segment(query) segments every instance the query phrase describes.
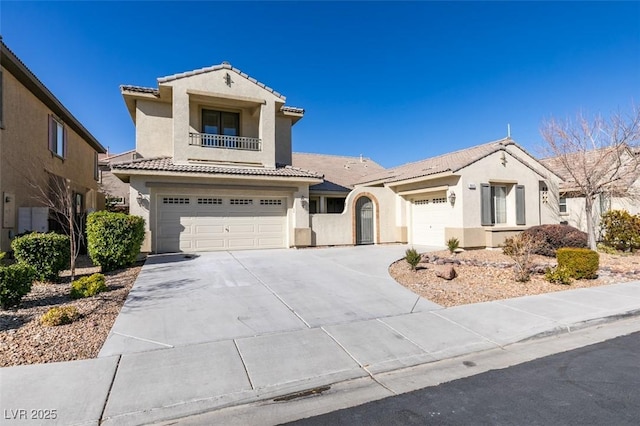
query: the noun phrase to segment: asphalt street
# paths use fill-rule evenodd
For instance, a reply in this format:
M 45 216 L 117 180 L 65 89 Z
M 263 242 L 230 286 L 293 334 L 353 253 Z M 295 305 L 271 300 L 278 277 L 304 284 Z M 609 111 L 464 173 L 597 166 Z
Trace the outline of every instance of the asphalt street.
M 638 425 L 640 416 L 640 332 L 581 348 L 546 357 L 512 367 L 493 371 L 346 409 L 289 423 L 298 426 L 325 425 L 553 425 Z

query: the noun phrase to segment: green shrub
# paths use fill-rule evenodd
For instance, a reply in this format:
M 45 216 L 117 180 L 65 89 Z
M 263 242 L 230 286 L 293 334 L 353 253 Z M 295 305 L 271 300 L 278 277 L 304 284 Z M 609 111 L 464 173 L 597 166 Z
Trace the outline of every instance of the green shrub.
M 35 278 L 41 281 L 56 281 L 60 272 L 69 266 L 70 258 L 70 244 L 69 237 L 54 233 L 38 233 L 34 232 L 16 238 L 12 241 L 11 246 L 14 251 L 14 256 L 19 262 L 23 262 L 33 267 L 36 275 Z
M 537 254 L 549 257 L 555 257 L 557 249 L 564 247 L 577 247 L 584 248 L 588 247 L 588 243 L 587 234 L 569 225 L 550 224 L 548 225 L 542 225 L 534 226 L 524 231 L 524 234 L 529 235 L 536 241 L 537 246 L 533 254 Z
M 405 255 L 405 259 L 409 265 L 410 265 L 412 270 L 416 270 L 416 267 L 421 260 L 421 256 L 420 255 L 414 248 L 411 248 L 406 250 Z
M 107 287 L 105 283 L 105 275 L 96 272 L 95 274 L 77 279 L 71 285 L 70 296 L 75 299 L 89 297 L 96 295 L 96 294 L 107 290 Z
M 61 325 L 70 324 L 79 318 L 80 314 L 75 306 L 63 306 L 59 307 L 54 307 L 48 310 L 40 319 L 40 323 L 45 326 L 57 326 Z
M 603 243 L 607 246 L 622 251 L 634 251 L 640 248 L 640 215 L 632 215 L 625 210 L 612 210 L 603 214 L 601 218 L 600 226 L 603 233 Z
M 88 251 L 93 262 L 102 267 L 103 272 L 109 271 L 130 266 L 134 263 L 140 250 L 145 234 L 145 223 L 143 218 L 122 213 L 101 211 L 92 213 L 88 216 L 87 225 Z
M 572 280 L 570 273 L 566 267 L 556 267 L 554 268 L 547 268 L 545 272 L 545 279 L 550 282 L 560 284 L 567 285 L 571 284 Z
M 0 252 L 0 260 L 1 262 L 4 258 L 6 254 L 5 252 Z
M 597 278 L 597 273 L 599 266 L 599 254 L 592 250 L 581 248 L 561 248 L 557 250 L 558 268 L 566 268 L 566 269 L 571 277 L 577 279 L 592 279 Z
M 18 305 L 24 296 L 30 292 L 35 275 L 34 269 L 30 266 L 24 263 L 19 262 L 8 266 L 0 266 L 0 307 L 4 309 Z
M 453 237 L 449 239 L 446 242 L 448 250 L 452 253 L 459 248 L 459 241 L 457 238 Z

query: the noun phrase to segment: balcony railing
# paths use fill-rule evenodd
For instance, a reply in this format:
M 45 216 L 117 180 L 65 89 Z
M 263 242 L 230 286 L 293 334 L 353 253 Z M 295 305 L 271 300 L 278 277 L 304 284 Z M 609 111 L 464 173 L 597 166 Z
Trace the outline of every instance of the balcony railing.
M 240 150 L 255 151 L 261 151 L 261 140 L 257 138 L 243 137 L 213 134 L 193 133 L 189 133 L 190 138 L 189 145 L 214 148 Z

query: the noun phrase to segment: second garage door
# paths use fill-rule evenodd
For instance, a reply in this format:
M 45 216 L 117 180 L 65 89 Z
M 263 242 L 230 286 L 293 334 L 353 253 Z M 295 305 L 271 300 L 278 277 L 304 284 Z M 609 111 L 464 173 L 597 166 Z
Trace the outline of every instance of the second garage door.
M 234 250 L 286 247 L 286 198 L 273 198 L 240 196 L 234 197 L 167 195 L 157 195 L 156 252 Z
M 447 215 L 450 214 L 450 209 L 446 199 L 446 194 L 436 195 L 423 199 L 419 199 L 412 201 L 411 240 L 411 244 L 416 244 L 436 246 L 441 246 L 445 245 L 445 224 L 447 220 Z

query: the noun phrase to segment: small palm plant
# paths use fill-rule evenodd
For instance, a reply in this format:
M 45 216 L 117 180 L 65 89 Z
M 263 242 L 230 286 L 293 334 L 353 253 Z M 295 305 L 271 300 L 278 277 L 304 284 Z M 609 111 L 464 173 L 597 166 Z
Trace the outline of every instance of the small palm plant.
M 453 237 L 448 240 L 447 241 L 447 246 L 450 253 L 454 253 L 459 247 L 459 241 L 457 238 Z
M 421 258 L 420 254 L 413 248 L 411 248 L 406 250 L 405 255 L 405 259 L 409 265 L 410 265 L 412 270 L 415 271 L 417 266 L 421 259 Z

